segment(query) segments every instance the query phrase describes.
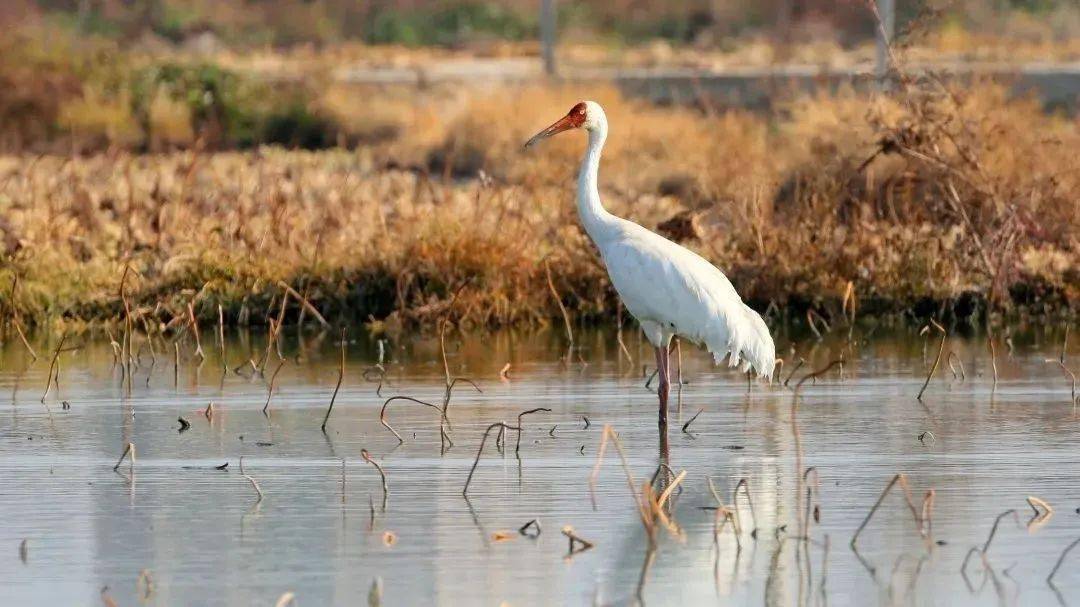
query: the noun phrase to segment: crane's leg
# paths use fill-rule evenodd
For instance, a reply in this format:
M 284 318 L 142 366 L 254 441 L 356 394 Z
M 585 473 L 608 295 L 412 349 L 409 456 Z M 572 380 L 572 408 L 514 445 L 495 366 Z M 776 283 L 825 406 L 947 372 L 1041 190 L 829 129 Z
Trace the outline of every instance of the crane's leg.
M 666 431 L 667 426 L 668 404 L 668 400 L 670 384 L 669 373 L 669 351 L 666 344 L 656 348 L 657 369 L 658 381 L 659 413 L 659 425 L 662 431 Z

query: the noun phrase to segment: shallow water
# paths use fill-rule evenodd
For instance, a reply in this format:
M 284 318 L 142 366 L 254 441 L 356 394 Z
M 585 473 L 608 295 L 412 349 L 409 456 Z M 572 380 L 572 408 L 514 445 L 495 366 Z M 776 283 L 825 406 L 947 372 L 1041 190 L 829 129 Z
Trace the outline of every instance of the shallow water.
M 0 455 L 0 573 L 7 604 L 101 604 L 101 587 L 118 605 L 272 605 L 284 592 L 293 592 L 299 605 L 359 604 L 380 579 L 383 604 L 630 604 L 764 603 L 769 604 L 1047 604 L 1080 600 L 1080 551 L 1068 557 L 1050 587 L 1045 580 L 1064 548 L 1080 535 L 1076 412 L 1057 359 L 1062 335 L 1039 327 L 1015 329 L 1011 349 L 998 345 L 999 382 L 993 391 L 985 337 L 952 337 L 946 346 L 963 362 L 966 380 L 955 379 L 944 359 L 921 404 L 915 398 L 938 346 L 910 329 L 880 329 L 816 339 L 777 340 L 785 359 L 808 359 L 790 384 L 845 352 L 842 380 L 837 369 L 801 387 L 796 414 L 791 387 L 748 385 L 738 373 L 712 368 L 705 353 L 686 347 L 681 413 L 673 413 L 668 465 L 687 473 L 670 511 L 677 530 L 660 529 L 652 554 L 616 454 L 610 448 L 600 473 L 593 510 L 588 481 L 605 423 L 617 429 L 638 486 L 656 472 L 660 460 L 654 395 L 645 389 L 642 367 L 653 359 L 636 334 L 624 333 L 634 363 L 621 356 L 613 331 L 588 331 L 567 363 L 564 337 L 557 333 L 502 333 L 447 339 L 450 373 L 476 380 L 483 394 L 459 382 L 449 408 L 454 446 L 441 454 L 437 411 L 412 403 L 392 403 L 388 415 L 404 444 L 378 423 L 384 397 L 401 394 L 441 403 L 444 379 L 437 338 L 410 335 L 384 342 L 388 382 L 380 389 L 361 374 L 378 360 L 378 345 L 368 337 L 350 340 L 346 375 L 325 435 L 319 428 L 339 371 L 336 337 L 288 330 L 282 345 L 285 358 L 266 417 L 262 412 L 277 355 L 270 355 L 265 379 L 223 371 L 214 335 L 203 336 L 208 357 L 199 367 L 185 342 L 179 369 L 160 351 L 152 369 L 148 351 L 128 384 L 106 340 L 70 340 L 83 347 L 60 355 L 59 390 L 40 403 L 54 342 L 35 344 L 43 358 L 31 365 L 20 344 L 9 341 L 0 353 Z M 927 489 L 935 489 L 931 539 L 922 538 L 897 486 L 862 533 L 855 553 L 848 543 L 890 478 L 905 472 L 917 507 Z M 728 504 L 738 479 L 748 478 L 755 519 L 740 497 L 741 549 L 729 527 L 714 541 L 709 477 Z M 525 418 L 519 461 L 514 455 L 514 432 L 501 453 L 492 432 L 465 501 L 462 489 L 486 426 L 538 406 L 552 409 Z M 225 356 L 231 368 L 265 353 L 265 338 L 243 334 L 229 337 Z M 819 522 L 805 516 L 804 470 L 815 468 Z M 968 549 L 985 544 L 997 515 L 1011 508 L 1018 514 L 1002 519 L 984 560 L 975 554 L 961 572 Z M 1031 494 L 1056 508 L 1050 520 L 1029 527 Z M 378 473 L 360 457 L 362 448 L 384 465 L 390 489 L 384 512 Z M 566 524 L 596 547 L 567 558 Z M 137 462 L 112 468 L 128 441 L 136 444 Z M 516 530 L 532 518 L 542 523 L 539 539 L 524 538 Z M 239 471 L 239 457 L 266 496 L 261 501 Z M 202 414 L 209 401 L 216 403 L 212 419 Z M 702 408 L 686 434 L 680 427 Z M 178 415 L 192 424 L 181 434 Z M 152 589 L 138 579 L 147 570 Z M 509 380 L 498 376 L 509 361 Z

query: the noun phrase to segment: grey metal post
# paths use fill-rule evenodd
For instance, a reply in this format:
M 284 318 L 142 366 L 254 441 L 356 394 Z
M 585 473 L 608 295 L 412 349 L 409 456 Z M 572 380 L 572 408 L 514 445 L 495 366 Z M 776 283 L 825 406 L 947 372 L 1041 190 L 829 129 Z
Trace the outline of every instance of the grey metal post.
M 881 27 L 884 31 L 885 37 L 882 37 L 882 32 L 876 28 L 877 47 L 876 66 L 876 72 L 879 82 L 884 87 L 889 68 L 889 60 L 888 45 L 893 40 L 895 27 L 895 0 L 875 0 L 881 20 Z
M 556 0 L 541 0 L 540 30 L 542 49 L 542 54 L 545 72 L 549 75 L 556 75 L 555 51 L 556 37 Z

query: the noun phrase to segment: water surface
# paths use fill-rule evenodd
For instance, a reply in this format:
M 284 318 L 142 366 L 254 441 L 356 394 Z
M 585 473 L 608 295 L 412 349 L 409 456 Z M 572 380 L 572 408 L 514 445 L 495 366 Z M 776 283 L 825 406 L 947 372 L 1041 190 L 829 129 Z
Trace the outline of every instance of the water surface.
M 617 430 L 638 486 L 656 473 L 660 461 L 655 395 L 644 387 L 652 354 L 638 336 L 625 331 L 629 362 L 611 330 L 581 334 L 568 362 L 565 338 L 557 332 L 477 334 L 446 340 L 450 374 L 476 380 L 482 394 L 459 382 L 449 408 L 453 447 L 442 449 L 436 410 L 403 401 L 389 406 L 389 417 L 404 444 L 378 423 L 384 398 L 401 394 L 441 404 L 445 380 L 436 337 L 405 335 L 379 343 L 365 334 L 349 338 L 345 378 L 325 435 L 319 428 L 338 375 L 338 335 L 288 329 L 281 343 L 284 358 L 266 416 L 262 412 L 278 356 L 271 351 L 263 378 L 249 371 L 266 353 L 265 335 L 228 335 L 224 364 L 213 334 L 202 337 L 207 357 L 200 365 L 185 340 L 178 369 L 164 343 L 155 344 L 156 363 L 144 345 L 134 375 L 127 382 L 106 338 L 72 338 L 60 358 L 59 388 L 40 403 L 55 340 L 35 342 L 42 359 L 32 363 L 18 342 L 7 342 L 0 353 L 0 542 L 0 574 L 9 604 L 101 604 L 101 587 L 120 605 L 271 605 L 286 591 L 301 605 L 363 604 L 377 579 L 386 605 L 695 604 L 1049 604 L 1080 599 L 1079 553 L 1068 557 L 1050 587 L 1045 580 L 1064 548 L 1080 535 L 1076 412 L 1059 366 L 1061 331 L 1019 327 L 998 348 L 996 390 L 984 336 L 950 337 L 956 378 L 944 359 L 921 404 L 915 397 L 937 350 L 937 341 L 909 329 L 864 329 L 824 338 L 779 339 L 786 379 L 800 357 L 807 361 L 787 386 L 754 384 L 686 346 L 680 412 L 674 413 L 666 462 L 674 473 L 687 472 L 670 510 L 678 532 L 660 531 L 652 552 L 615 452 L 606 454 L 592 507 L 588 481 L 605 423 Z M 916 506 L 934 489 L 932 533 L 922 538 L 898 488 L 886 498 L 852 550 L 848 543 L 893 474 L 906 473 Z M 485 428 L 538 406 L 552 409 L 525 417 L 519 460 L 511 432 L 506 449 L 497 448 L 493 431 L 465 500 L 461 493 Z M 730 528 L 715 537 L 709 477 L 729 506 L 736 482 L 747 478 L 755 512 L 738 502 L 742 531 L 737 541 Z M 803 385 L 796 408 L 792 385 L 843 353 L 847 364 Z M 1037 496 L 1056 508 L 1051 519 L 1031 526 L 1027 496 Z M 560 529 L 568 525 L 595 547 L 570 557 Z M 378 472 L 360 457 L 363 448 L 384 466 L 390 487 L 384 512 Z M 1009 509 L 986 553 L 961 566 L 971 547 L 984 545 L 997 516 Z M 820 521 L 806 516 L 805 470 L 810 480 Z M 128 441 L 136 444 L 136 463 L 112 469 Z M 387 377 L 379 396 L 372 368 L 381 350 Z M 265 495 L 261 501 L 239 470 L 240 456 Z M 516 531 L 534 518 L 543 533 L 531 540 Z M 680 427 L 702 409 L 685 434 Z M 182 434 L 178 416 L 192 425 Z

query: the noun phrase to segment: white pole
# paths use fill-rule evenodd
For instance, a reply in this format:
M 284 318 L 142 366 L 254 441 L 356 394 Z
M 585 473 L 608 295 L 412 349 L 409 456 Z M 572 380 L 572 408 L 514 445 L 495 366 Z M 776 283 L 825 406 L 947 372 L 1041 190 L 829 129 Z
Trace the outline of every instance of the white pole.
M 884 87 L 889 68 L 889 61 L 888 44 L 893 41 L 895 26 L 895 0 L 876 0 L 878 10 L 881 20 L 881 27 L 884 31 L 885 36 L 883 39 L 881 31 L 877 31 L 877 45 L 876 72 L 880 85 Z
M 542 55 L 545 72 L 552 76 L 556 74 L 555 52 L 556 36 L 556 0 L 541 0 L 540 30 L 542 49 Z

